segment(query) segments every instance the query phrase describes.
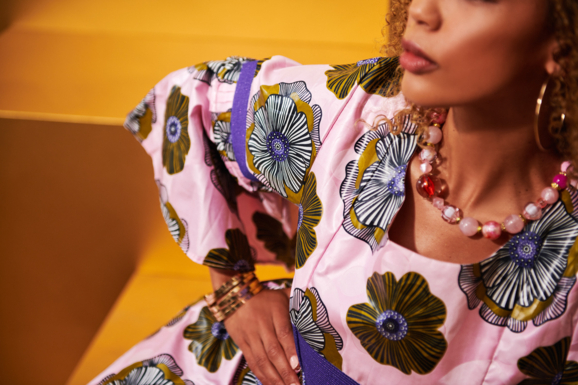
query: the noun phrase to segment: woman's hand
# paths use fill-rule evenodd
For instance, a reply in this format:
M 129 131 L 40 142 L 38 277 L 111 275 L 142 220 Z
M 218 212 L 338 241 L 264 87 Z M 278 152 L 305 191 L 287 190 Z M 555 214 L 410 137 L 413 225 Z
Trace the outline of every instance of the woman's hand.
M 298 385 L 299 381 L 295 371 L 298 366 L 298 362 L 289 314 L 289 289 L 285 290 L 264 290 L 249 300 L 232 315 L 224 321 L 228 333 L 243 353 L 248 364 L 255 376 L 265 385 Z M 215 272 L 211 268 L 211 275 L 213 279 L 213 285 L 217 287 L 226 281 L 228 274 L 221 271 Z

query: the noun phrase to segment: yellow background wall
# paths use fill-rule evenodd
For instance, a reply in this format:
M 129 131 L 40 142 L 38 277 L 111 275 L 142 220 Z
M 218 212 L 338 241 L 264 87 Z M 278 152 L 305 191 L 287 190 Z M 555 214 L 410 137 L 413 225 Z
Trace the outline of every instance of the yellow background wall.
M 147 336 L 179 310 L 210 288 L 206 270 L 189 262 L 167 232 L 161 215 L 149 160 L 135 140 L 120 127 L 126 113 L 168 72 L 203 61 L 238 55 L 260 58 L 281 54 L 306 64 L 353 62 L 378 55 L 387 4 L 385 0 L 346 1 L 342 0 L 245 1 L 151 0 L 3 0 L 0 5 L 0 259 L 0 341 L 2 383 L 55 385 L 84 384 L 134 343 Z M 263 279 L 285 273 L 281 270 L 262 268 L 259 273 Z

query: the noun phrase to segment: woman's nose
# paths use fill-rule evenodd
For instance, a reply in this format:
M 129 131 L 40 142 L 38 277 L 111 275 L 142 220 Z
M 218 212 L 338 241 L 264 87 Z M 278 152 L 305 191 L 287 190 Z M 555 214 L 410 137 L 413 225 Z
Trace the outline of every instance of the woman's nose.
M 408 25 L 414 24 L 418 26 L 421 26 L 434 31 L 441 27 L 442 21 L 439 5 L 440 0 L 412 0 L 409 8 Z

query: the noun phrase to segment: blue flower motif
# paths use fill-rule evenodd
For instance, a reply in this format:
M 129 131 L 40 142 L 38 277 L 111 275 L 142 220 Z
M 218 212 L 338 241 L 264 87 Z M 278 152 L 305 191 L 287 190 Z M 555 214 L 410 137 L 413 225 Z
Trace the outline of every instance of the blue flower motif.
M 398 341 L 402 339 L 407 335 L 408 331 L 408 327 L 407 320 L 399 313 L 395 311 L 391 310 L 386 310 L 379 315 L 376 321 L 376 327 L 380 334 L 388 339 L 392 341 Z
M 167 118 L 166 129 L 167 139 L 172 143 L 173 143 L 177 142 L 180 137 L 182 130 L 180 119 L 175 116 L 171 116 Z
M 497 326 L 505 326 L 512 331 L 518 333 L 525 330 L 529 321 L 538 326 L 559 317 L 565 312 L 568 295 L 576 281 L 578 257 L 575 243 L 578 235 L 578 222 L 571 214 L 576 195 L 572 198 L 566 190 L 560 194 L 568 199 L 560 199 L 546 211 L 541 219 L 528 224 L 521 233 L 515 235 L 501 248 L 489 258 L 477 264 L 462 266 L 459 278 L 460 287 L 467 297 L 469 309 L 475 309 L 481 304 L 480 315 L 487 322 Z
M 527 231 L 513 236 L 509 244 L 510 259 L 519 267 L 529 268 L 533 268 L 535 260 L 542 246 L 543 241 L 539 235 L 531 231 Z
M 273 189 L 283 196 L 287 197 L 286 187 L 294 193 L 299 192 L 310 164 L 313 151 L 313 142 L 310 134 L 306 114 L 298 111 L 295 101 L 288 96 L 273 94 L 268 97 L 264 106 L 255 111 L 255 127 L 248 141 L 248 148 L 253 157 L 254 166 L 263 174 Z
M 215 322 L 211 327 L 211 332 L 213 336 L 219 340 L 223 341 L 229 338 L 229 335 L 223 323 L 221 322 Z
M 407 170 L 407 165 L 413 154 L 417 144 L 417 137 L 413 133 L 414 125 L 406 118 L 402 132 L 396 135 L 389 132 L 389 124 L 381 124 L 377 130 L 369 131 L 358 140 L 355 146 L 356 153 L 360 155 L 360 159 L 349 162 L 346 168 L 346 176 L 340 188 L 340 194 L 344 204 L 344 218 L 343 227 L 351 235 L 368 243 L 374 252 L 383 245 L 391 222 L 405 199 L 405 178 Z

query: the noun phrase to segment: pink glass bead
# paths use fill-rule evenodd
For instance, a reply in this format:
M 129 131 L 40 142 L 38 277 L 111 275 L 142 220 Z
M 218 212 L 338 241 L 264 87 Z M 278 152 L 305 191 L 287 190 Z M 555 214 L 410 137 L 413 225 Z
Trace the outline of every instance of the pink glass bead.
M 459 224 L 459 227 L 463 234 L 469 237 L 471 237 L 477 234 L 479 225 L 477 220 L 471 217 L 466 217 L 461 220 Z
M 566 189 L 567 185 L 567 178 L 566 176 L 562 174 L 557 174 L 553 179 L 553 183 L 556 183 L 559 187 L 560 190 L 562 190 Z
M 541 198 L 538 198 L 535 204 L 539 207 L 541 208 L 545 208 L 548 204 L 546 201 Z
M 432 200 L 432 204 L 436 209 L 441 210 L 444 208 L 445 204 L 444 199 L 438 197 L 434 197 Z
M 567 172 L 571 167 L 571 163 L 572 162 L 566 161 L 562 163 L 561 167 L 561 171 L 563 172 Z
M 504 226 L 507 232 L 511 234 L 516 234 L 523 230 L 524 226 L 524 222 L 520 216 L 518 215 L 512 214 L 507 217 L 504 221 Z
M 538 205 L 535 203 L 528 203 L 525 207 L 522 215 L 527 219 L 530 220 L 537 220 L 541 218 L 542 214 L 542 208 Z
M 442 212 L 442 219 L 447 222 L 451 224 L 455 224 L 456 223 L 461 219 L 462 215 L 462 211 L 458 208 L 452 205 L 447 205 L 443 207 Z
M 427 142 L 433 144 L 437 144 L 441 141 L 442 137 L 442 133 L 441 129 L 435 126 L 430 126 L 428 129 L 428 137 Z
M 429 174 L 432 170 L 432 166 L 430 163 L 426 162 L 422 162 L 420 165 L 420 171 L 424 174 Z
M 482 227 L 482 233 L 484 237 L 489 239 L 494 240 L 498 239 L 501 235 L 501 228 L 500 224 L 494 221 L 487 221 Z
M 425 198 L 432 198 L 438 195 L 440 191 L 440 185 L 439 179 L 432 175 L 426 174 L 422 174 L 418 179 L 416 183 L 416 189 L 421 196 Z
M 559 192 L 555 189 L 551 187 L 547 187 L 542 190 L 541 194 L 541 198 L 549 204 L 553 204 L 556 203 L 559 197 Z
M 436 154 L 437 155 L 435 150 L 429 147 L 425 147 L 420 153 L 420 158 L 422 162 L 431 162 L 436 158 Z

